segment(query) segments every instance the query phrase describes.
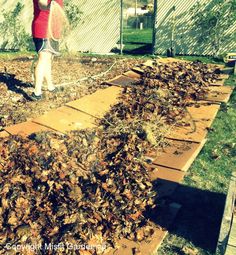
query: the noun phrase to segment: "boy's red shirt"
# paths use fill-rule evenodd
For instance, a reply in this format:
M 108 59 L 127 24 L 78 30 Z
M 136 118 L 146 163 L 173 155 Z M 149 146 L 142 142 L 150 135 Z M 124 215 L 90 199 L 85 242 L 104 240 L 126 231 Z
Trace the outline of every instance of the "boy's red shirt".
M 48 21 L 49 17 L 49 10 L 40 10 L 38 3 L 38 0 L 33 0 L 34 14 L 34 16 L 32 24 L 32 36 L 35 38 L 47 38 Z M 59 5 L 63 6 L 63 0 L 55 0 Z M 50 1 L 52 0 L 48 0 L 48 3 L 52 2 Z

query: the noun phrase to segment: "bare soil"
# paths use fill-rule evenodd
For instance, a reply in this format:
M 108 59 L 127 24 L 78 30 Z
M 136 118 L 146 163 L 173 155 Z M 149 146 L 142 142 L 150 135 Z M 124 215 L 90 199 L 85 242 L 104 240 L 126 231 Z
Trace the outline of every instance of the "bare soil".
M 76 100 L 101 88 L 105 88 L 104 81 L 112 78 L 128 70 L 133 66 L 141 62 L 141 59 L 125 59 L 112 57 L 90 57 L 86 56 L 82 57 L 63 57 L 55 58 L 53 62 L 53 78 L 54 82 L 59 88 L 59 92 L 55 94 L 48 92 L 45 87 L 43 90 L 44 99 L 40 101 L 34 102 L 30 101 L 29 96 L 32 92 L 34 88 L 32 76 L 32 65 L 35 58 L 27 56 L 13 59 L 0 59 L 0 132 L 6 126 L 19 123 L 34 118 L 43 114 L 51 109 L 59 107 L 70 101 Z

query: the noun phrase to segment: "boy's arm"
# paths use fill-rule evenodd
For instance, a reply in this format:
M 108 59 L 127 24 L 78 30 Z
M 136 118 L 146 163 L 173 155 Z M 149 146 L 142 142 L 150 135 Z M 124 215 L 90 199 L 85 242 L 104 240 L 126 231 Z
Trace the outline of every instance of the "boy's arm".
M 38 4 L 40 9 L 42 10 L 46 10 L 50 9 L 50 3 L 47 3 L 50 1 L 46 0 L 38 0 Z

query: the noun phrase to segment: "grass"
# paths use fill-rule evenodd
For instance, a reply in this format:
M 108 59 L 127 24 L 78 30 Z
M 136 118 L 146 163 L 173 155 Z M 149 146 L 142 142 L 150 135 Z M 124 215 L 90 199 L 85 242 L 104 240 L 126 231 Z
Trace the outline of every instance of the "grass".
M 129 44 L 136 43 L 144 44 L 147 43 L 152 43 L 152 29 L 141 29 L 143 30 L 137 29 L 125 29 L 124 32 L 124 43 L 131 43 Z
M 125 44 L 123 52 L 126 56 L 131 54 L 133 58 L 135 56 L 133 55 L 138 55 L 151 54 L 152 50 L 152 29 L 142 29 L 144 30 L 136 29 L 124 29 L 124 35 L 123 33 L 124 39 L 124 44 Z M 11 51 L 0 51 L 0 58 L 5 58 L 10 59 L 20 57 L 22 57 L 22 55 L 27 56 L 31 55 L 36 53 L 34 51 L 30 52 L 25 52 L 15 51 L 17 52 Z M 97 54 L 83 53 L 82 55 L 84 55 L 93 56 Z M 118 51 L 114 53 L 119 53 L 119 49 Z
M 124 32 L 124 51 L 123 49 L 124 54 L 141 54 L 139 55 L 146 54 L 151 54 L 152 50 L 152 29 L 142 29 L 144 30 L 136 29 L 125 29 Z
M 176 58 L 181 59 L 187 60 L 189 61 L 193 61 L 198 60 L 203 62 L 203 63 L 222 64 L 226 64 L 224 63 L 222 58 L 215 58 L 211 56 L 183 56 L 179 55 L 181 56 L 176 56 Z
M 10 60 L 16 58 L 20 57 L 19 58 L 25 57 L 29 56 L 28 57 L 37 54 L 33 51 L 0 51 L 0 59 L 5 59 Z
M 207 255 L 214 254 L 217 242 L 228 186 L 232 171 L 236 171 L 236 91 L 234 91 L 228 104 L 222 104 L 221 108 L 214 122 L 211 130 L 208 135 L 208 140 L 202 151 L 189 170 L 183 182 L 177 189 L 172 198 L 175 202 L 180 203 L 182 207 L 167 237 L 161 246 L 158 251 L 158 255 L 178 255 L 176 254 Z M 235 85 L 236 76 L 231 75 L 230 79 L 226 81 L 226 85 Z M 203 59 L 208 62 L 208 59 Z

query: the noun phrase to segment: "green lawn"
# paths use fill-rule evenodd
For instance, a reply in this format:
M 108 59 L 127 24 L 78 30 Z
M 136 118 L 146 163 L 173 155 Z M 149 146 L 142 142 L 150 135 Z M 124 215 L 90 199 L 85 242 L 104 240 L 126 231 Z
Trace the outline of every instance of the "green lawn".
M 142 29 L 144 30 L 136 29 L 125 29 L 124 32 L 124 43 L 138 43 L 143 44 L 148 43 L 152 43 L 152 29 Z
M 13 51 L 0 51 L 0 59 L 9 59 L 7 60 L 13 59 L 19 57 L 25 57 L 29 56 L 28 57 L 33 55 L 36 53 L 33 51 L 15 51 L 17 52 Z
M 223 212 L 229 182 L 232 171 L 236 171 L 236 91 L 234 91 L 229 102 L 222 105 L 218 114 L 208 135 L 208 140 L 202 151 L 189 170 L 183 182 L 176 191 L 172 198 L 176 202 L 180 203 L 182 207 L 167 237 L 158 251 L 158 255 L 192 254 L 205 255 L 214 254 Z M 230 79 L 225 83 L 228 85 L 235 85 L 236 76 L 231 75 Z M 205 60 L 209 62 L 207 58 Z
M 150 54 L 152 50 L 152 29 L 145 29 L 141 30 L 137 29 L 125 29 L 124 32 L 124 45 L 125 43 L 124 52 L 126 54 Z
M 208 56 L 175 56 L 175 58 L 182 59 L 190 61 L 193 61 L 198 60 L 203 62 L 204 63 L 220 64 L 224 65 L 226 63 L 224 63 L 222 58 L 215 58 L 210 56 L 206 57 Z

